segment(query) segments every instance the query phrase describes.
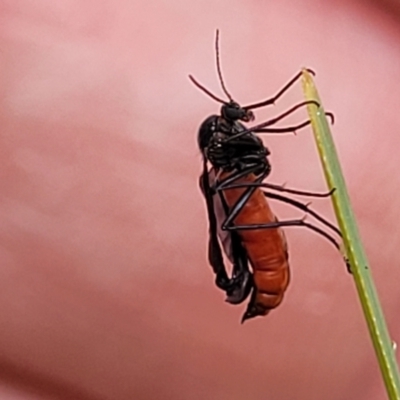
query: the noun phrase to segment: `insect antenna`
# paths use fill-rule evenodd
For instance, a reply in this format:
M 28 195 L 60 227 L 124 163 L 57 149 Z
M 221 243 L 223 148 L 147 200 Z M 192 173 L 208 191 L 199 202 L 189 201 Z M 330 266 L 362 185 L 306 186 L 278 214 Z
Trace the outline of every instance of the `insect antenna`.
M 216 58 L 217 70 L 221 86 L 223 90 L 223 91 L 232 103 L 233 99 L 226 87 L 222 76 L 221 65 L 220 60 L 219 41 L 219 31 L 217 28 L 216 32 L 215 47 L 216 54 Z
M 189 75 L 189 78 L 195 86 L 205 93 L 210 97 L 216 101 L 221 103 L 225 104 L 227 103 L 223 100 L 219 98 L 207 89 L 202 85 L 191 75 Z
M 216 58 L 217 70 L 220 83 L 223 91 L 230 101 L 232 102 L 233 98 L 227 90 L 222 76 L 219 52 L 219 31 L 217 28 L 216 33 L 215 48 L 216 54 Z M 192 75 L 189 75 L 189 78 L 195 86 L 205 93 L 214 100 L 218 102 L 224 104 L 228 103 L 215 95 L 204 86 L 197 81 Z

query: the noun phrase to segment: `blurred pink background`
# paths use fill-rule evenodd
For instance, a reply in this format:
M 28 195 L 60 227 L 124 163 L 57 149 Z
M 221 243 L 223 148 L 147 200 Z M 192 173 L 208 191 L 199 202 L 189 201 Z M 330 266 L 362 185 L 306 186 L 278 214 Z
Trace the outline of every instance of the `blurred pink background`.
M 214 285 L 214 278 L 206 259 L 207 224 L 205 206 L 197 185 L 202 162 L 196 144 L 197 129 L 204 118 L 219 111 L 219 105 L 197 90 L 187 79 L 189 72 L 219 96 L 221 92 L 216 75 L 214 48 L 215 28 L 221 30 L 221 56 L 225 82 L 236 100 L 244 104 L 265 99 L 273 94 L 304 65 L 317 71 L 316 82 L 326 108 L 337 116 L 333 130 L 355 211 L 393 340 L 400 342 L 399 306 L 400 142 L 400 39 L 399 8 L 395 2 L 367 3 L 345 1 L 327 2 L 314 0 L 165 2 L 153 1 L 4 0 L 0 5 L 0 128 L 1 135 L 0 314 L 0 399 L 146 400 L 151 399 L 191 400 L 382 399 L 386 396 L 353 282 L 338 254 L 326 240 L 301 228 L 287 229 L 293 278 L 283 304 L 268 316 L 239 325 L 244 306 L 229 306 Z M 265 137 L 274 169 L 268 181 L 313 191 L 326 191 L 310 128 L 293 135 Z M 258 123 L 302 100 L 301 84 L 297 85 L 274 107 L 257 112 Z M 298 210 L 276 203 L 272 206 L 281 219 L 303 215 Z M 312 207 L 333 219 L 329 200 L 315 200 Z M 307 114 L 300 110 L 290 121 L 303 122 Z

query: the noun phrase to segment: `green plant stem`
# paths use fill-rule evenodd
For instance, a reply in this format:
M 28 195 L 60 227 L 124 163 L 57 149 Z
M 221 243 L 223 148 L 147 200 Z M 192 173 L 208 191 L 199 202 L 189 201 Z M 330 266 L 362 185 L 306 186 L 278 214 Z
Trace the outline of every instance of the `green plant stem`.
M 342 233 L 345 253 L 350 266 L 370 334 L 377 357 L 387 391 L 390 400 L 400 400 L 400 377 L 391 339 L 390 339 L 382 310 L 379 301 L 368 263 L 360 238 L 343 176 L 326 116 L 311 76 L 307 71 L 303 69 L 303 89 L 307 100 L 316 100 L 322 107 L 318 107 L 312 104 L 308 105 L 308 109 L 318 150 L 327 182 L 330 189 L 336 188 L 332 198 L 333 205 L 337 220 Z

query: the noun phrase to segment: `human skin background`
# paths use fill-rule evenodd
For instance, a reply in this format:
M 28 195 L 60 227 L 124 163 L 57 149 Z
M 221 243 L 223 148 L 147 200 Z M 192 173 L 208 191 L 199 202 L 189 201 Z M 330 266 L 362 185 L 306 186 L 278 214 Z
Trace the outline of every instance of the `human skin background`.
M 229 306 L 214 285 L 214 278 L 206 259 L 207 225 L 204 202 L 197 185 L 202 162 L 196 143 L 197 128 L 205 117 L 219 111 L 219 105 L 195 88 L 186 77 L 191 73 L 217 95 L 222 96 L 216 73 L 214 49 L 215 28 L 220 28 L 222 66 L 226 84 L 235 99 L 243 104 L 262 100 L 274 94 L 304 65 L 317 71 L 316 82 L 326 108 L 337 116 L 333 131 L 361 232 L 393 340 L 400 342 L 399 305 L 399 221 L 400 31 L 396 16 L 358 3 L 313 1 L 145 1 L 7 0 L 0 3 L 0 187 L 0 399 L 140 399 L 229 400 L 342 399 L 385 399 L 384 389 L 351 276 L 347 273 L 340 256 L 326 240 L 304 229 L 287 228 L 292 274 L 291 284 L 281 306 L 267 317 L 239 324 L 245 306 Z M 326 191 L 310 129 L 302 129 L 297 135 L 265 136 L 273 169 L 268 181 L 306 190 Z M 258 122 L 264 121 L 303 99 L 299 83 L 273 107 L 256 112 Z M 274 202 L 273 207 L 280 219 L 303 216 L 300 211 Z M 329 200 L 313 200 L 313 208 L 333 219 Z M 303 109 L 286 122 L 301 122 L 308 117 Z

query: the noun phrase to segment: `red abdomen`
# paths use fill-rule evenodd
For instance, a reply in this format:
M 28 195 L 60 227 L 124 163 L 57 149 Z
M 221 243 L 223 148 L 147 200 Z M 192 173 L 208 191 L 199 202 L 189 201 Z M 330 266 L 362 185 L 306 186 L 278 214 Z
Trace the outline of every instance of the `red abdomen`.
M 251 316 L 265 315 L 272 309 L 278 306 L 282 300 L 290 278 L 288 258 L 287 245 L 284 233 L 280 227 L 264 229 L 246 230 L 239 230 L 237 231 L 247 252 L 253 270 L 255 289 L 247 313 L 250 312 Z M 272 212 L 266 199 L 262 191 L 258 187 L 254 192 L 237 216 L 233 222 L 234 226 L 257 224 L 264 224 L 277 221 L 276 217 Z M 247 188 L 245 188 L 223 190 L 224 197 L 230 209 L 234 205 Z M 255 177 L 252 173 L 234 183 L 254 182 Z M 230 174 L 225 173 L 221 177 L 222 180 Z

